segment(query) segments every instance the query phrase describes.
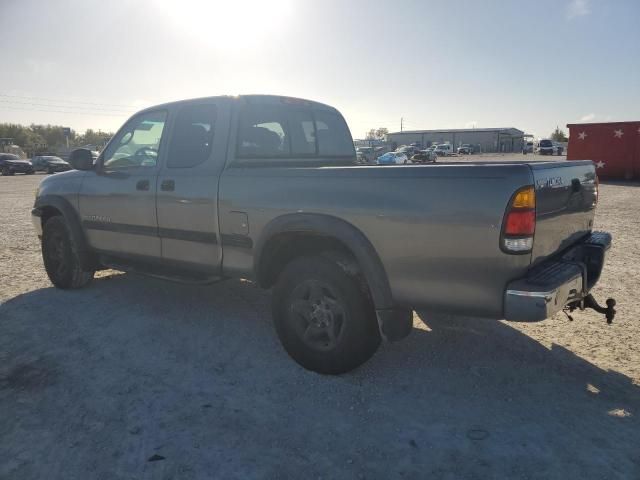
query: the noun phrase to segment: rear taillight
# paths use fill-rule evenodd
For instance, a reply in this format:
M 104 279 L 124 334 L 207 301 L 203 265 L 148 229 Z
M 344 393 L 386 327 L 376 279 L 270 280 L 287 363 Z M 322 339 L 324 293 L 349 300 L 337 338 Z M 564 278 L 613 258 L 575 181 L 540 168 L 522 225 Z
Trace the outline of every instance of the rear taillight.
M 508 253 L 526 253 L 530 252 L 532 248 L 536 222 L 536 206 L 535 191 L 533 186 L 529 186 L 518 190 L 512 198 L 508 206 L 504 219 L 501 238 L 501 248 Z

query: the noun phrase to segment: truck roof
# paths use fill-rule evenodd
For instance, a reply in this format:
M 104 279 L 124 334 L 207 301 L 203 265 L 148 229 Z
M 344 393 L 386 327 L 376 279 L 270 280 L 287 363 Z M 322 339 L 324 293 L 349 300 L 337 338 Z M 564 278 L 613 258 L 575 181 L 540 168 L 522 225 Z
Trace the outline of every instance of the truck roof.
M 224 95 L 205 97 L 199 97 L 174 101 L 151 106 L 141 110 L 137 113 L 156 109 L 160 107 L 166 107 L 207 100 L 226 98 L 236 101 L 243 101 L 249 103 L 258 103 L 278 105 L 284 104 L 305 106 L 326 110 L 337 111 L 334 107 L 315 101 L 299 98 L 286 96 L 262 94 L 248 94 L 246 95 Z

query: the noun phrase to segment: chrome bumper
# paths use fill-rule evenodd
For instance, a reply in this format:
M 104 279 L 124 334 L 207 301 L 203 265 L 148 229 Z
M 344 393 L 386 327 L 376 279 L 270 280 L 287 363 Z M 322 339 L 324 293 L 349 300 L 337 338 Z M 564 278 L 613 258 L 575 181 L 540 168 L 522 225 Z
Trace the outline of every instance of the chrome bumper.
M 504 299 L 504 318 L 513 321 L 539 321 L 550 317 L 561 310 L 566 304 L 584 298 L 598 281 L 604 262 L 606 254 L 611 244 L 611 235 L 605 232 L 594 232 L 580 243 L 572 247 L 557 259 L 546 261 L 535 267 L 523 278 L 510 282 L 507 287 Z

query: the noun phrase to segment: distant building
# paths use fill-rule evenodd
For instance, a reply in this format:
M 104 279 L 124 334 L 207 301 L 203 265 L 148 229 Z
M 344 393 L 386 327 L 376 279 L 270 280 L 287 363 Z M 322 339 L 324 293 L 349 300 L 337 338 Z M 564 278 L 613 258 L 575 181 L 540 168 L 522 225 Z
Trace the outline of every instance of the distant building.
M 434 144 L 451 144 L 454 149 L 464 144 L 472 145 L 475 152 L 521 152 L 525 133 L 517 128 L 508 128 L 484 128 L 462 129 L 422 130 L 416 130 L 388 133 L 387 140 L 394 143 L 398 146 L 417 143 L 426 148 Z

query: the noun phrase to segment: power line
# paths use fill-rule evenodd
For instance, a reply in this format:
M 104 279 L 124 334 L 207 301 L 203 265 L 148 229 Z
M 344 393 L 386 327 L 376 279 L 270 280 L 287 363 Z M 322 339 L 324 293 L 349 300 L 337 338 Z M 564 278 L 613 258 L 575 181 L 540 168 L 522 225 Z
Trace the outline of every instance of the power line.
M 20 106 L 24 105 L 29 106 L 34 106 L 56 108 L 70 109 L 82 111 L 87 111 L 92 112 L 96 111 L 101 112 L 122 113 L 124 114 L 131 113 L 135 110 L 125 110 L 112 108 L 98 107 L 83 106 L 69 105 L 51 104 L 47 103 L 25 102 L 14 100 L 6 100 L 0 98 L 0 103 L 4 103 L 15 106 L 16 105 Z
M 52 102 L 60 102 L 81 104 L 90 105 L 98 105 L 114 107 L 125 107 L 136 108 L 136 106 L 129 104 L 117 104 L 101 103 L 81 101 L 76 100 L 54 99 L 45 97 L 25 96 L 18 95 L 0 94 L 1 97 L 15 98 L 36 100 Z
M 31 108 L 8 106 L 2 108 L 14 110 L 23 111 L 31 111 L 53 113 L 71 114 L 80 115 L 103 116 L 109 116 L 122 118 L 128 116 L 125 113 L 121 114 L 114 113 L 98 112 L 95 113 L 83 111 L 74 111 L 52 110 L 36 108 Z

